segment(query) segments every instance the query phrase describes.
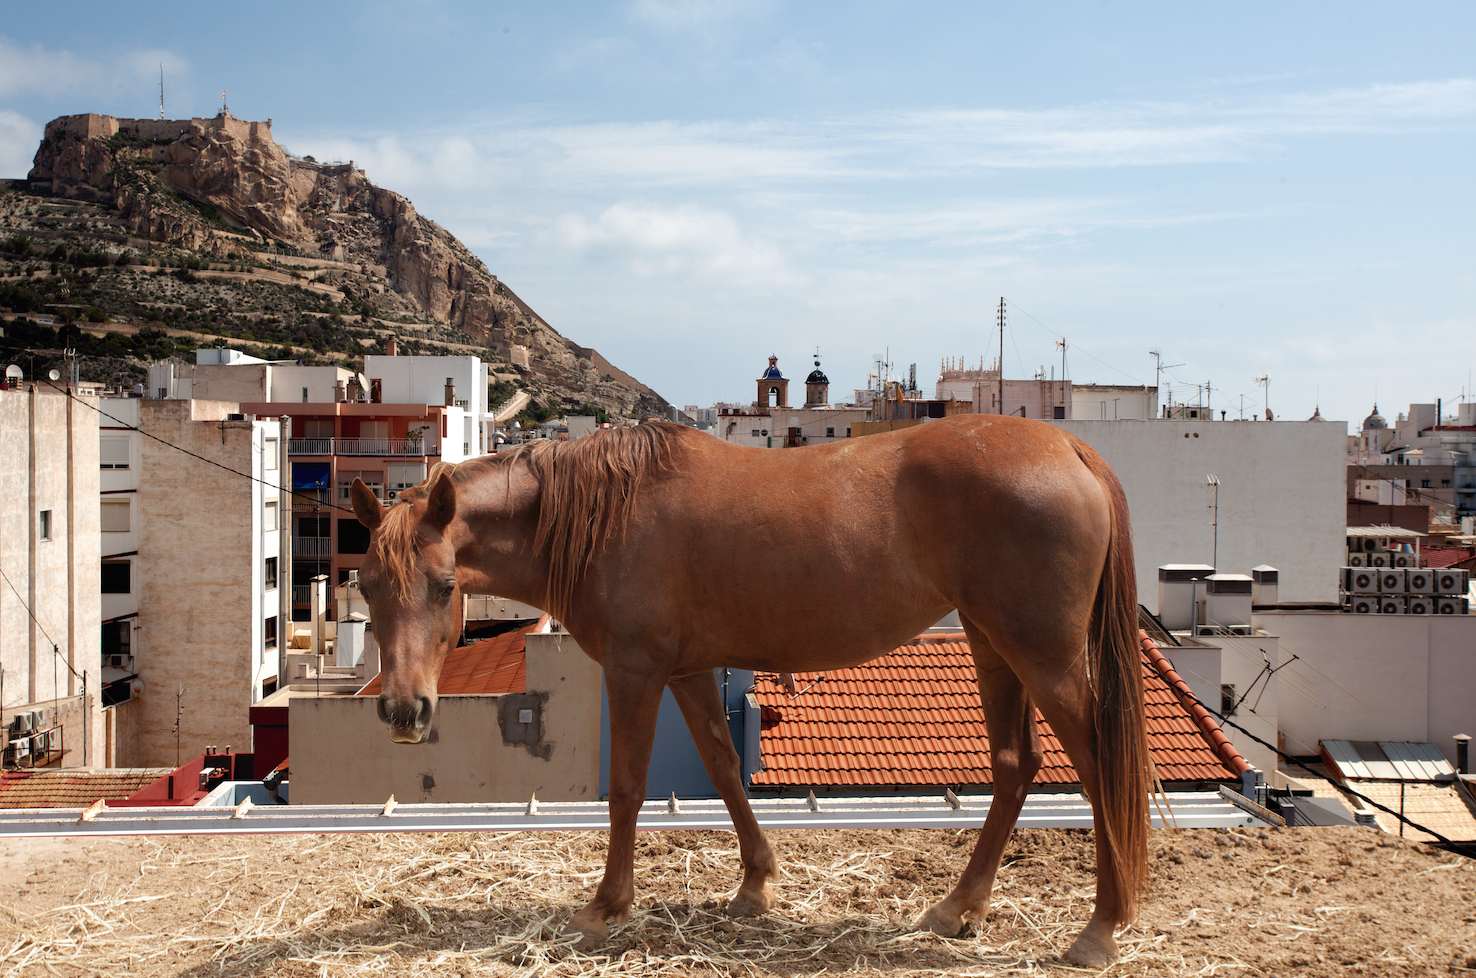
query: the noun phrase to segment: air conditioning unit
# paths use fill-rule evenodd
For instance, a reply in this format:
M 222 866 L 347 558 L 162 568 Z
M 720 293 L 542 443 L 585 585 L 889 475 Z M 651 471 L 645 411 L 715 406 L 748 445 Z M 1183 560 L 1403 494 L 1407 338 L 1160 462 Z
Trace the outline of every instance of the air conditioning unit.
M 1430 615 L 1433 611 L 1432 603 L 1434 598 L 1422 595 L 1413 595 L 1406 599 L 1405 613 L 1411 615 Z
M 1412 555 L 1402 552 L 1395 552 L 1391 558 L 1391 566 L 1398 568 L 1405 568 L 1414 566 L 1414 560 Z
M 108 657 L 108 663 L 110 667 L 118 669 L 127 669 L 129 666 L 128 660 L 132 657 L 126 653 L 110 653 Z
M 1367 555 L 1361 552 L 1357 552 L 1348 554 L 1348 566 L 1357 568 L 1367 566 Z
M 1406 591 L 1411 594 L 1431 594 L 1434 590 L 1434 579 L 1433 572 L 1426 568 L 1412 567 L 1406 570 Z
M 22 736 L 29 733 L 32 728 L 30 721 L 31 713 L 19 713 L 13 716 L 10 724 L 12 733 L 17 736 Z
M 1404 594 L 1406 590 L 1406 571 L 1402 569 L 1382 569 L 1377 572 L 1378 592 L 1382 594 Z
M 1371 553 L 1379 549 L 1379 543 L 1375 538 L 1369 537 L 1353 538 L 1353 544 L 1355 548 L 1361 550 L 1366 553 Z
M 1372 552 L 1367 555 L 1367 566 L 1378 568 L 1385 568 L 1390 566 L 1390 554 L 1383 552 Z
M 1440 615 L 1464 615 L 1469 613 L 1469 603 L 1467 598 L 1460 597 L 1438 596 L 1431 599 L 1433 613 Z
M 1384 596 L 1379 599 L 1378 604 L 1378 614 L 1389 615 L 1400 614 L 1404 613 L 1405 603 L 1405 599 L 1401 596 Z
M 1465 593 L 1468 587 L 1469 579 L 1469 572 L 1463 569 L 1448 568 L 1433 571 L 1434 593 L 1445 595 L 1460 595 Z
M 1378 608 L 1378 603 L 1377 599 L 1371 596 L 1360 595 L 1352 598 L 1348 609 L 1355 614 L 1372 614 L 1377 612 Z
M 1347 591 L 1356 594 L 1376 594 L 1378 590 L 1378 573 L 1374 570 L 1366 568 L 1349 568 Z
M 7 748 L 17 760 L 22 759 L 29 759 L 31 752 L 31 740 L 27 737 L 21 737 L 17 738 L 13 738 L 7 746 Z

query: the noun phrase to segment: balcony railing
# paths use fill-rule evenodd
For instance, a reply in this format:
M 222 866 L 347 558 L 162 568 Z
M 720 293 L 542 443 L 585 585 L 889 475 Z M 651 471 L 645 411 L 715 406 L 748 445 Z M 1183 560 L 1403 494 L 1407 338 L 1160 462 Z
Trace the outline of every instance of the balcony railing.
M 330 503 L 329 495 L 327 489 L 301 489 L 293 491 L 291 499 L 295 507 L 306 509 L 313 509 Z
M 303 536 L 294 536 L 292 542 L 294 559 L 326 559 L 331 557 L 331 540 L 327 537 Z
M 299 605 L 308 605 L 311 601 L 311 585 L 303 584 L 294 584 L 292 587 L 292 603 L 294 606 Z
M 424 456 L 439 454 L 438 445 L 434 439 L 385 438 L 294 438 L 289 440 L 289 453 L 295 455 L 380 456 Z

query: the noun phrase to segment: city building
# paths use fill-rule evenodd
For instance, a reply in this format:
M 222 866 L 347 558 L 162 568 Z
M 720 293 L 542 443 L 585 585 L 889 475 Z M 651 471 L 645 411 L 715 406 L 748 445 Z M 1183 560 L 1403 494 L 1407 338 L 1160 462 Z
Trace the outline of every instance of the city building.
M 0 730 L 4 767 L 103 767 L 111 762 L 105 734 L 99 642 L 98 416 L 95 399 L 75 397 L 46 385 L 23 383 L 14 367 L 0 386 L 0 572 Z
M 286 427 L 278 416 L 253 417 L 231 401 L 104 398 L 99 443 L 101 606 L 100 638 L 114 722 L 108 728 L 115 764 L 130 767 L 174 766 L 214 745 L 250 746 L 249 707 L 278 686 L 291 582 Z
M 1476 403 L 1460 403 L 1454 416 L 1444 414 L 1443 402 L 1410 405 L 1408 412 L 1397 417 L 1392 425 L 1380 414 L 1376 404 L 1357 435 L 1348 437 L 1348 496 L 1351 501 L 1394 507 L 1411 506 L 1429 507 L 1431 521 L 1456 522 L 1462 517 L 1476 515 Z
M 856 426 L 868 418 L 868 408 L 854 405 L 834 405 L 829 402 L 830 381 L 822 369 L 818 355 L 814 358 L 814 369 L 806 376 L 804 405 L 794 407 L 789 404 L 789 380 L 783 374 L 776 355 L 770 355 L 767 367 L 756 380 L 756 398 L 752 404 L 745 406 L 721 404 L 715 406 L 714 434 L 726 442 L 753 447 L 788 448 L 825 443 L 854 436 Z
M 389 403 L 436 405 L 459 408 L 461 412 L 460 424 L 453 439 L 449 431 L 443 437 L 459 442 L 459 458 L 474 457 L 492 452 L 493 420 L 487 404 L 487 372 L 480 358 L 468 355 L 404 356 L 392 352 L 386 355 L 365 355 L 364 372 L 370 386 L 370 400 Z

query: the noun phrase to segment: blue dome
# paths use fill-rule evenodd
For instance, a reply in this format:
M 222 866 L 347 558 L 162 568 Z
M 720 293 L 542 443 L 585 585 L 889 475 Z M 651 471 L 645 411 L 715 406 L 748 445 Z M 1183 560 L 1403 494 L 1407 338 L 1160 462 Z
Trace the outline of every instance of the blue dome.
M 765 370 L 760 379 L 767 380 L 771 380 L 784 379 L 781 370 L 776 366 L 771 366 Z

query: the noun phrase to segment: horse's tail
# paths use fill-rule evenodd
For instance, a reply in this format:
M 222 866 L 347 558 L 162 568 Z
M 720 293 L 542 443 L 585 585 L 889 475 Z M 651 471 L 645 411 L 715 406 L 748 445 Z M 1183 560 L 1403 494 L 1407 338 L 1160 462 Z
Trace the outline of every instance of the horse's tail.
M 1095 695 L 1096 757 L 1099 780 L 1097 801 L 1126 922 L 1133 920 L 1146 877 L 1148 857 L 1148 803 L 1155 779 L 1147 747 L 1134 560 L 1128 506 L 1122 486 L 1112 470 L 1094 450 L 1078 440 L 1076 450 L 1108 495 L 1111 513 L 1111 527 L 1106 558 L 1094 605 L 1089 636 L 1088 667 Z

